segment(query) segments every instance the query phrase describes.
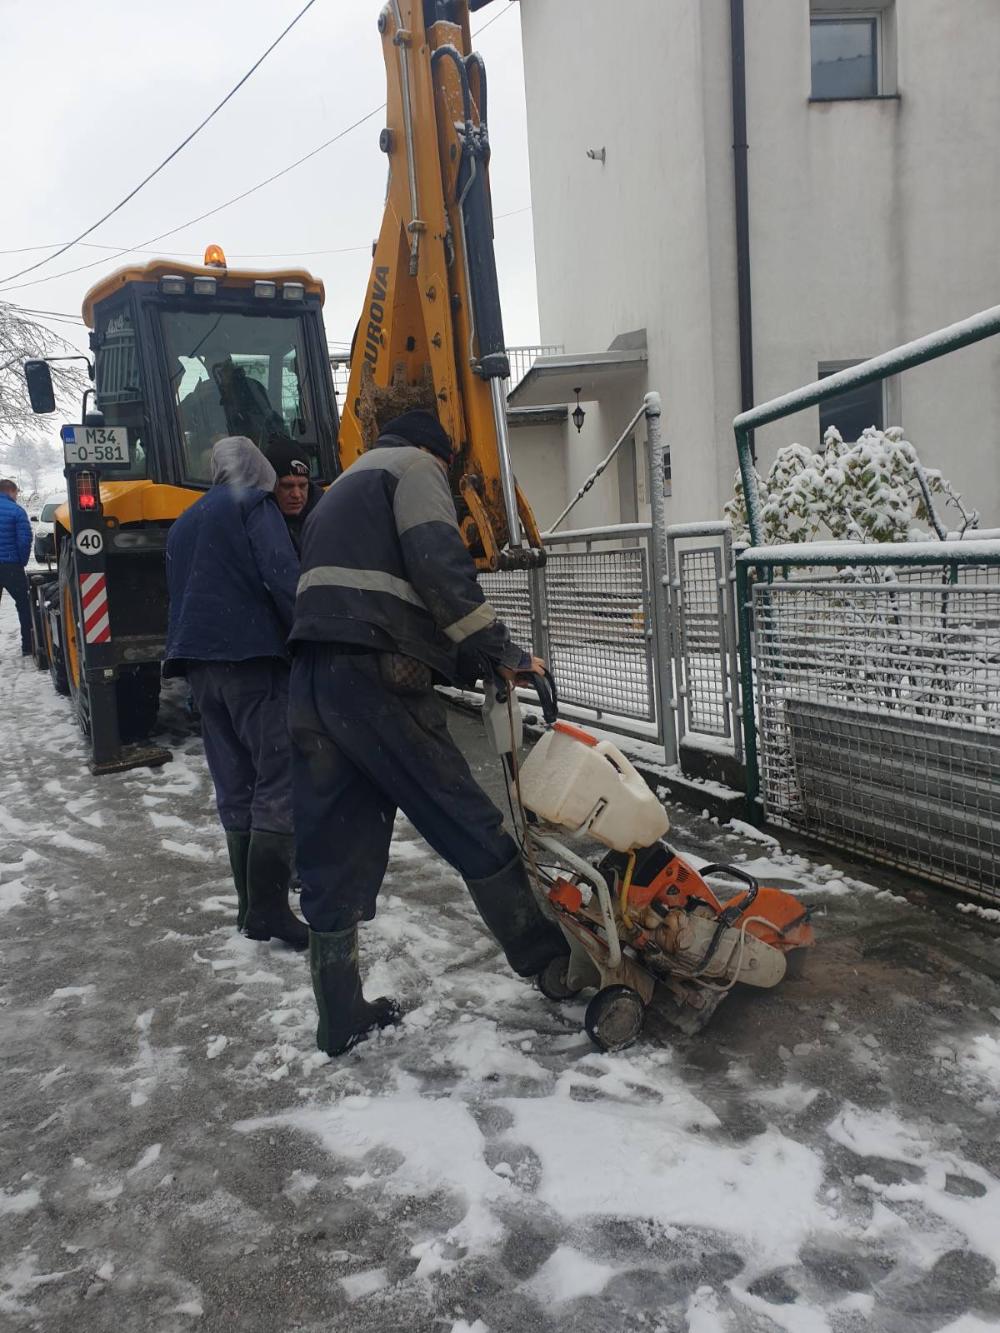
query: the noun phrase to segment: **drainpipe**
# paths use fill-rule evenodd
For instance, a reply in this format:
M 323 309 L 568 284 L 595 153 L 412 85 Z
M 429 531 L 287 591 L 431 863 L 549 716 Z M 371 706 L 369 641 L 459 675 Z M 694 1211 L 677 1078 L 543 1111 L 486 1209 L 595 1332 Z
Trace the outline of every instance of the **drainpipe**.
M 755 404 L 754 383 L 749 214 L 747 117 L 745 53 L 744 0 L 730 0 L 733 140 L 737 269 L 737 282 L 741 412 L 749 411 Z M 751 455 L 756 462 L 754 439 L 750 434 Z

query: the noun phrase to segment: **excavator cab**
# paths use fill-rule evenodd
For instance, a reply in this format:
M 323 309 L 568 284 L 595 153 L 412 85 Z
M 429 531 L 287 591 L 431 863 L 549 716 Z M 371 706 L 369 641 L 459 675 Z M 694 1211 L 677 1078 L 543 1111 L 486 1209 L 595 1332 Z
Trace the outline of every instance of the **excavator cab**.
M 175 487 L 201 489 L 209 486 L 212 444 L 225 435 L 245 435 L 263 448 L 278 438 L 292 441 L 310 460 L 313 479 L 330 482 L 336 474 L 337 412 L 322 321 L 323 285 L 303 272 L 260 274 L 207 265 L 197 267 L 157 261 L 142 268 L 121 270 L 91 291 L 83 304 L 95 358 L 97 404 L 107 425 L 120 425 L 135 433 L 134 476 Z

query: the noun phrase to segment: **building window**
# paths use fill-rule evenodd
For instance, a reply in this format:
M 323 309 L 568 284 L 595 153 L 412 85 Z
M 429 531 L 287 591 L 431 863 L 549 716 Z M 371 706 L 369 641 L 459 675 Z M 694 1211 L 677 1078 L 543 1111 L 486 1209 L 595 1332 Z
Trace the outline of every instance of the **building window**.
M 895 94 L 894 55 L 895 45 L 894 10 L 890 0 L 812 0 L 810 11 L 812 98 L 816 100 L 845 100 L 871 98 Z
M 852 443 L 859 439 L 866 428 L 873 427 L 883 431 L 886 421 L 886 381 L 879 381 L 848 390 L 826 401 L 819 404 L 820 443 L 831 427 L 835 427 L 845 442 Z M 820 381 L 856 362 L 841 363 L 821 363 L 817 369 Z

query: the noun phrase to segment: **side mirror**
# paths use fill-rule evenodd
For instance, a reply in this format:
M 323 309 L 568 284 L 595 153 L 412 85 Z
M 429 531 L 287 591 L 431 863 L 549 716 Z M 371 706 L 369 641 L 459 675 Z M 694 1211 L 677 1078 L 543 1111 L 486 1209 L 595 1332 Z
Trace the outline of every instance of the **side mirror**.
M 24 372 L 32 410 L 37 414 L 53 413 L 56 408 L 50 368 L 45 360 L 29 360 L 24 363 Z

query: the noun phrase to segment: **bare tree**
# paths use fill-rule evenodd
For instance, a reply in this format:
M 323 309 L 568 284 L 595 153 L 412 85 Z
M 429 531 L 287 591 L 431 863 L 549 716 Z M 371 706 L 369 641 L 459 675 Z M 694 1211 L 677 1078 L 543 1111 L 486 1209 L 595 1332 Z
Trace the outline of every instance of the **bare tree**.
M 60 462 L 59 450 L 50 442 L 19 435 L 8 445 L 0 448 L 0 457 L 4 474 L 12 477 L 27 494 L 37 493 L 43 474 L 52 471 Z
M 18 306 L 0 301 L 0 437 L 21 434 L 36 435 L 39 429 L 39 419 L 32 413 L 23 374 L 23 363 L 27 360 L 77 353 L 77 349 L 63 338 L 33 318 Z M 56 362 L 51 368 L 57 400 L 76 400 L 89 382 L 82 362 Z

